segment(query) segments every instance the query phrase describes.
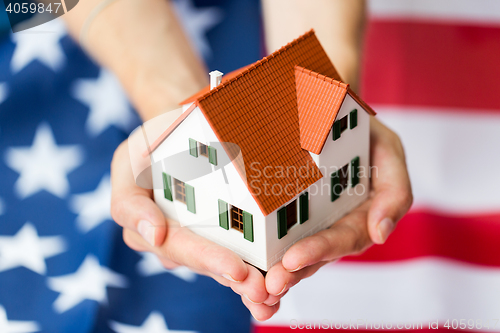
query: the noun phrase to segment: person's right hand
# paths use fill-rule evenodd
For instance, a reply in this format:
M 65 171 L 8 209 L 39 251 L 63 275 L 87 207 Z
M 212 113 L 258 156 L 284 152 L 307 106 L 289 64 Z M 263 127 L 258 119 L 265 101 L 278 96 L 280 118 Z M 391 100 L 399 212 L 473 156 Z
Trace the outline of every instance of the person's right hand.
M 154 253 L 168 270 L 180 266 L 186 266 L 197 273 L 211 277 L 221 284 L 228 287 L 241 296 L 243 301 L 256 320 L 266 320 L 279 310 L 279 297 L 269 295 L 266 289 L 264 277 L 256 268 L 245 263 L 232 251 L 214 243 L 194 233 L 187 228 L 181 227 L 178 222 L 166 218 L 153 200 L 153 191 L 139 187 L 135 182 L 127 140 L 120 145 L 115 152 L 111 165 L 112 198 L 111 203 L 111 213 L 113 218 L 123 229 L 123 239 L 130 248 L 137 251 L 146 251 Z

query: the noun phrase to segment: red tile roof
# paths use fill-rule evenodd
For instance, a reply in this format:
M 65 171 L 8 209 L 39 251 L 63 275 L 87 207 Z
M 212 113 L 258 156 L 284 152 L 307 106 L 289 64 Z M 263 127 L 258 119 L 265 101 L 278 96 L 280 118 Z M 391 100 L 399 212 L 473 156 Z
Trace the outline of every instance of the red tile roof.
M 261 210 L 266 215 L 274 211 L 303 191 L 322 177 L 321 173 L 308 152 L 301 147 L 295 83 L 295 65 L 308 68 L 325 75 L 340 80 L 339 76 L 312 30 L 267 57 L 257 62 L 232 79 L 225 82 L 198 99 L 198 104 L 221 143 L 228 142 L 238 145 L 241 150 L 243 161 L 234 162 Z M 240 152 L 230 148 L 234 145 L 227 145 L 227 152 L 232 160 Z
M 267 215 L 279 208 L 320 179 L 322 175 L 309 153 L 301 145 L 301 132 L 299 128 L 304 124 L 303 130 L 309 131 L 317 123 L 311 110 L 312 101 L 304 96 L 299 98 L 301 105 L 306 105 L 299 115 L 297 94 L 302 90 L 310 89 L 306 75 L 298 80 L 305 80 L 296 87 L 296 66 L 309 69 L 298 71 L 311 77 L 311 73 L 324 79 L 330 87 L 321 89 L 336 91 L 333 82 L 339 82 L 337 86 L 351 93 L 347 85 L 340 83 L 341 79 L 312 30 L 272 54 L 249 66 L 226 75 L 219 86 L 212 90 L 208 88 L 185 101 L 185 103 L 194 102 L 201 110 L 253 196 L 263 213 Z M 317 152 L 317 147 L 324 144 L 311 133 L 303 136 L 303 144 Z M 173 125 L 151 146 L 151 152 L 177 127 Z M 332 124 L 338 110 L 322 115 Z M 329 106 L 336 106 L 338 102 L 331 100 Z M 316 82 L 311 85 L 322 87 L 321 83 Z M 321 125 L 326 128 L 331 128 L 331 124 Z M 185 118 L 189 112 L 185 112 L 181 117 Z
M 302 148 L 311 152 L 320 155 L 334 121 L 347 93 L 348 85 L 339 81 L 304 68 L 299 66 L 295 66 L 295 75 L 300 133 L 300 142 Z

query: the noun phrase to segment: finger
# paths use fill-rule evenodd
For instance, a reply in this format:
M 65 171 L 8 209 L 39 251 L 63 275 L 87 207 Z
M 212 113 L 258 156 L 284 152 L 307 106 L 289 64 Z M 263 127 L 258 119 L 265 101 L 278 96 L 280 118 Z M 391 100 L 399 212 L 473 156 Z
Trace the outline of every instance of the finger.
M 377 120 L 373 119 L 371 123 L 372 141 L 372 188 L 374 194 L 372 204 L 368 216 L 368 227 L 370 236 L 373 242 L 377 244 L 381 244 L 385 242 L 397 223 L 409 209 L 413 200 L 410 181 L 406 165 L 404 151 L 398 136 L 393 132 Z
M 150 247 L 148 243 L 137 233 L 129 229 L 123 228 L 122 235 L 123 235 L 123 239 L 126 245 L 133 250 L 139 252 L 145 252 L 149 251 Z
M 334 224 L 329 228 L 299 241 L 287 250 L 282 260 L 282 264 L 285 269 L 291 272 L 297 271 L 301 269 L 315 264 L 322 261 L 329 262 L 344 256 L 358 253 L 362 251 L 372 244 L 368 232 L 366 223 L 367 215 L 371 200 L 367 200 L 360 206 Z
M 187 228 L 180 226 L 178 222 L 167 219 L 169 230 L 166 240 L 157 250 L 161 256 L 173 261 L 178 264 L 192 268 L 199 271 L 211 273 L 225 278 L 234 282 L 242 282 L 247 278 L 248 272 L 247 265 L 232 251 L 196 234 Z
M 190 230 L 180 226 L 176 221 L 168 220 L 170 231 L 167 235 L 166 241 L 160 247 L 153 247 L 135 232 L 129 231 L 124 231 L 124 239 L 130 247 L 139 251 L 147 251 L 152 252 L 158 256 L 162 261 L 167 260 L 172 263 L 172 266 L 179 265 L 186 266 L 196 272 L 213 278 L 218 277 L 237 283 L 243 282 L 247 278 L 248 272 L 247 266 L 235 253 L 228 249 L 218 245 L 194 233 Z M 221 283 L 230 287 L 230 283 Z M 218 278 L 217 282 L 222 282 Z
M 152 248 L 149 243 L 147 243 L 141 235 L 129 229 L 123 228 L 123 238 L 126 245 L 132 249 L 139 252 L 150 252 Z M 167 258 L 162 257 L 156 253 L 155 253 L 158 259 L 166 269 L 173 269 L 180 266 Z
M 248 273 L 247 277 L 243 282 L 239 283 L 231 283 L 231 287 L 236 293 L 245 297 L 251 302 L 255 304 L 261 304 L 266 301 L 269 295 L 266 289 L 264 276 L 260 272 L 259 270 L 252 266 L 248 266 Z
M 111 213 L 113 218 L 117 223 L 125 228 L 138 232 L 151 246 L 157 246 L 163 243 L 165 239 L 167 231 L 165 219 L 161 211 L 152 199 L 152 192 L 136 185 L 130 164 L 129 152 L 127 146 L 127 142 L 123 142 L 116 151 L 111 166 L 112 197 L 111 200 Z
M 283 297 L 287 294 L 289 290 L 287 290 L 278 296 L 269 294 L 268 298 L 265 300 L 263 304 L 268 305 L 266 306 L 271 306 L 277 304 L 281 299 Z
M 279 310 L 280 304 L 279 302 L 276 304 L 272 306 L 268 306 L 264 304 L 255 304 L 251 302 L 246 298 L 242 296 L 242 301 L 244 305 L 248 308 L 252 315 L 256 320 L 261 322 L 269 319 Z
M 269 300 L 266 300 L 265 305 L 273 300 L 280 299 L 294 286 L 302 280 L 311 276 L 319 270 L 323 266 L 329 262 L 322 261 L 294 272 L 287 271 L 281 263 L 274 265 L 268 272 L 266 276 L 266 288 L 270 295 Z

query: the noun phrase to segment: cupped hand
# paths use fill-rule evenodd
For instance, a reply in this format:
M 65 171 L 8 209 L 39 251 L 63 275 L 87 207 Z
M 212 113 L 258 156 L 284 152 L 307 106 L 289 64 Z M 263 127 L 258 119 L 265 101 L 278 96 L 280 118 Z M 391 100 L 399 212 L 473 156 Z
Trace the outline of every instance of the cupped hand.
M 154 253 L 168 270 L 180 266 L 188 267 L 197 273 L 211 277 L 219 283 L 230 288 L 242 297 L 243 302 L 257 320 L 264 320 L 270 318 L 279 308 L 278 298 L 269 295 L 266 290 L 264 277 L 256 268 L 245 263 L 232 251 L 216 244 L 194 233 L 187 228 L 180 227 L 178 222 L 166 218 L 153 200 L 153 191 L 138 186 L 135 181 L 131 165 L 128 144 L 127 140 L 116 149 L 111 166 L 112 196 L 111 209 L 112 217 L 123 229 L 123 239 L 130 248 L 137 251 L 146 251 Z M 268 299 L 275 300 L 271 306 L 262 303 Z
M 369 199 L 350 213 L 335 223 L 329 228 L 299 241 L 287 250 L 281 262 L 272 267 L 266 275 L 266 288 L 270 295 L 269 299 L 265 303 L 281 298 L 290 288 L 302 280 L 314 274 L 319 268 L 328 263 L 348 255 L 359 254 L 374 244 L 383 244 L 394 229 L 397 223 L 409 209 L 413 200 L 410 181 L 408 176 L 403 147 L 397 135 L 372 116 L 370 125 L 371 135 L 371 165 L 374 171 L 371 180 L 371 191 Z

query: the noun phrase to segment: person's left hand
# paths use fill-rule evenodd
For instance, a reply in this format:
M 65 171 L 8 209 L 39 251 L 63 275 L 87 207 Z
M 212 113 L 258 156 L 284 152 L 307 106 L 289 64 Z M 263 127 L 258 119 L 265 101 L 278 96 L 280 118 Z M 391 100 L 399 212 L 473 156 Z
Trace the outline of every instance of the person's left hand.
M 301 240 L 288 249 L 281 262 L 273 266 L 266 275 L 266 288 L 271 297 L 263 303 L 270 305 L 282 297 L 292 287 L 303 279 L 313 275 L 321 266 L 345 256 L 361 253 L 373 244 L 383 244 L 394 229 L 397 223 L 409 209 L 413 200 L 410 182 L 406 167 L 404 151 L 398 136 L 372 116 L 370 125 L 371 133 L 371 165 L 375 167 L 378 172 L 372 175 L 371 184 L 371 194 L 368 200 L 327 229 Z

